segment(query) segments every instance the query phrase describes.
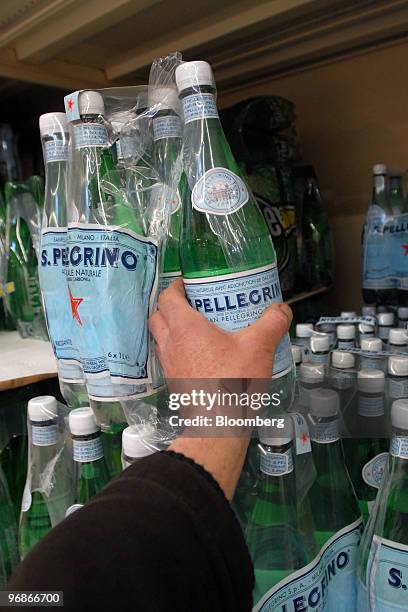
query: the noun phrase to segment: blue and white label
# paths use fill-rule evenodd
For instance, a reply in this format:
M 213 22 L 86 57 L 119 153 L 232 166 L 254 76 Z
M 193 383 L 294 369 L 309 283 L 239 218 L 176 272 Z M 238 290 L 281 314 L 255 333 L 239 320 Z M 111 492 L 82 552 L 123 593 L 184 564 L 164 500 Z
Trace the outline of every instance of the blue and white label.
M 160 291 L 162 291 L 170 286 L 170 284 L 179 278 L 181 278 L 181 271 L 174 271 L 176 272 L 162 273 L 160 276 Z
M 193 121 L 213 118 L 218 119 L 219 117 L 215 97 L 212 93 L 200 93 L 198 94 L 193 94 L 184 98 L 182 101 L 183 105 L 184 119 L 184 123 L 187 124 Z
M 291 473 L 294 468 L 291 448 L 286 451 L 281 453 L 270 452 L 268 451 L 261 452 L 260 459 L 260 470 L 264 473 L 273 476 L 282 476 Z
M 389 333 L 391 328 L 391 326 L 379 326 L 378 329 L 378 337 L 385 341 L 387 341 L 389 337 Z
M 225 331 L 236 331 L 245 327 L 256 321 L 270 304 L 282 302 L 281 292 L 276 263 L 268 266 L 242 272 L 211 277 L 191 279 L 187 278 L 183 279 L 188 300 L 194 309 L 200 312 L 209 320 Z M 282 375 L 290 370 L 293 363 L 289 337 L 287 334 L 279 345 L 275 356 L 273 372 L 274 376 Z
M 335 373 L 333 368 L 332 380 L 332 384 L 333 388 L 340 390 L 345 390 L 351 388 L 354 384 L 356 376 L 356 372 L 346 372 L 336 371 Z
M 358 414 L 367 417 L 377 417 L 383 415 L 385 410 L 385 400 L 384 395 L 365 395 L 359 394 L 358 401 Z
M 374 535 L 371 547 L 367 570 L 366 583 L 368 587 L 368 593 L 365 587 L 361 586 L 359 590 L 359 612 L 373 611 L 378 612 L 396 612 L 408 609 L 408 546 Z
M 66 162 L 68 159 L 68 139 L 59 139 L 55 138 L 52 140 L 48 140 L 44 142 L 44 157 L 45 163 L 56 162 Z
M 384 370 L 384 360 L 383 356 L 379 355 L 375 356 L 376 354 L 372 352 L 372 356 L 369 356 L 369 353 L 361 353 L 360 362 L 360 369 L 377 369 Z
M 391 441 L 390 450 L 390 454 L 395 457 L 406 459 L 408 458 L 408 437 L 394 436 Z
M 311 363 L 327 365 L 329 364 L 329 360 L 330 356 L 329 352 L 316 352 L 310 351 L 308 360 L 310 364 Z
M 243 180 L 237 175 L 228 169 L 220 167 L 216 167 L 207 171 L 197 182 L 192 190 L 191 199 L 193 207 L 198 211 L 217 215 L 226 215 L 236 212 L 248 201 L 249 197 L 248 190 Z
M 68 265 L 67 236 L 66 228 L 50 228 L 42 232 L 39 263 L 39 277 L 48 330 L 55 356 L 59 360 L 67 360 L 79 363 L 79 356 L 78 351 L 74 344 L 73 338 L 75 333 L 72 307 L 66 279 Z M 61 363 L 61 374 L 64 378 L 64 365 Z M 72 376 L 72 368 L 70 368 L 68 376 Z
M 81 123 L 74 126 L 74 137 L 75 149 L 79 149 L 87 147 L 109 147 L 109 140 L 106 128 L 105 126 L 99 123 Z
M 347 350 L 351 349 L 355 347 L 355 340 L 353 339 L 348 339 L 344 340 L 342 339 L 338 339 L 337 344 L 337 348 L 341 350 Z
M 83 463 L 95 461 L 100 459 L 104 456 L 102 442 L 101 437 L 99 434 L 97 437 L 87 440 L 79 440 L 73 439 L 73 458 L 75 462 Z
M 408 398 L 408 378 L 402 377 L 392 376 L 388 376 L 388 394 L 390 398 L 395 399 Z
M 311 415 L 309 417 L 311 424 L 310 431 L 311 435 L 311 439 L 315 442 L 322 444 L 326 444 L 335 442 L 339 439 L 340 435 L 339 430 L 339 419 L 334 419 L 326 422 L 319 420 Z
M 356 609 L 356 569 L 358 557 L 358 550 L 363 526 L 363 522 L 359 519 L 338 532 L 328 541 L 315 559 L 305 567 L 295 572 L 277 584 L 260 599 L 253 609 L 253 612 L 307 612 L 311 611 L 338 612 L 349 612 Z
M 385 212 L 380 208 L 376 206 L 369 209 L 364 234 L 363 257 L 363 289 L 385 289 L 393 286 L 393 281 L 390 275 L 390 263 L 387 240 L 384 240 L 384 228 Z
M 68 231 L 68 266 L 66 270 L 72 313 L 75 323 L 80 358 L 89 383 L 91 377 L 102 378 L 108 374 L 117 383 L 132 384 L 150 381 L 149 347 L 147 321 L 153 307 L 158 280 L 158 249 L 156 241 L 141 236 L 127 229 L 84 224 L 69 226 Z
M 373 487 L 378 489 L 380 487 L 383 477 L 384 473 L 387 468 L 389 457 L 389 453 L 385 452 L 379 454 L 374 457 L 363 466 L 362 471 L 362 477 L 365 483 Z
M 182 125 L 180 117 L 173 115 L 168 115 L 170 116 L 165 116 L 153 118 L 153 127 L 154 141 L 170 138 L 181 138 L 182 134 Z
M 48 446 L 55 445 L 58 440 L 58 427 L 56 423 L 54 423 L 47 425 L 39 425 L 32 422 L 31 424 L 32 444 L 36 446 Z

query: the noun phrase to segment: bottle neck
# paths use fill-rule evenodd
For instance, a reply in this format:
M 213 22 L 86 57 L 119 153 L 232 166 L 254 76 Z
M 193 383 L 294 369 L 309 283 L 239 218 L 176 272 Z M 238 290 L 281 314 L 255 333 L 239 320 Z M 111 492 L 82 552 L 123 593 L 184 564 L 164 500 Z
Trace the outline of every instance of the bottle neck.
M 290 443 L 283 446 L 269 446 L 261 443 L 259 444 L 260 464 L 260 469 L 261 473 L 269 477 L 278 478 L 294 474 L 294 469 L 292 448 L 292 444 Z
M 68 146 L 68 137 L 64 134 L 57 134 L 43 140 L 43 149 L 45 168 L 45 187 L 44 210 L 44 225 L 47 227 L 65 227 L 67 223 L 67 205 L 66 200 L 67 186 Z
M 323 449 L 329 449 L 340 445 L 340 425 L 339 418 L 317 417 L 311 414 L 310 415 L 311 430 L 310 433 L 312 442 Z
M 84 436 L 72 436 L 73 448 L 73 460 L 80 464 L 92 463 L 103 459 L 104 455 L 101 436 L 101 432 L 97 431 L 92 434 Z
M 386 203 L 386 195 L 387 191 L 386 180 L 386 175 L 374 175 L 373 178 L 372 204 L 375 204 L 383 208 L 385 207 Z

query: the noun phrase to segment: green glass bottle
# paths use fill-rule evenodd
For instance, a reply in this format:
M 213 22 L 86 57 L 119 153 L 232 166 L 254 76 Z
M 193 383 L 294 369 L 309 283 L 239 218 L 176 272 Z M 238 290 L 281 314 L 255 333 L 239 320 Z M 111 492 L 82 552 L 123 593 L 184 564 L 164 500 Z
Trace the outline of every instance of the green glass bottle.
M 384 371 L 373 369 L 359 371 L 357 377 L 358 392 L 355 398 L 344 413 L 345 426 L 348 436 L 343 442 L 347 467 L 356 492 L 361 513 L 365 523 L 374 504 L 388 460 L 389 433 L 389 419 L 386 407 L 384 390 L 385 384 Z
M 274 589 L 283 579 L 308 564 L 313 558 L 316 550 L 311 550 L 307 538 L 302 535 L 299 517 L 296 489 L 296 482 L 292 452 L 292 431 L 288 421 L 286 428 L 278 433 L 269 431 L 260 432 L 259 456 L 260 464 L 256 487 L 256 500 L 248 523 L 245 530 L 245 537 L 254 566 L 255 576 L 254 604 L 265 598 L 272 597 Z
M 408 399 L 399 399 L 392 404 L 391 417 L 393 436 L 391 441 L 389 458 L 378 494 L 376 503 L 371 513 L 361 544 L 358 578 L 359 587 L 358 610 L 366 611 L 373 610 L 377 612 L 400 611 L 407 609 L 407 575 L 408 545 Z
M 36 336 L 42 338 L 47 338 L 46 328 L 42 310 L 37 264 L 37 257 L 34 246 L 34 238 L 29 228 L 27 216 L 34 214 L 39 216 L 38 208 L 27 185 L 23 183 L 6 183 L 5 194 L 8 211 L 7 242 L 9 249 L 8 265 L 5 282 L 6 290 L 6 305 L 22 337 Z
M 81 507 L 92 497 L 102 489 L 109 482 L 109 472 L 105 461 L 102 441 L 100 429 L 97 424 L 91 407 L 82 407 L 72 410 L 69 414 L 69 424 L 73 445 L 73 458 L 77 465 L 78 474 L 77 479 L 75 502 L 67 511 L 67 515 Z
M 16 568 L 19 562 L 18 541 L 18 536 L 17 523 L 13 505 L 8 487 L 8 484 L 0 464 L 0 558 L 2 558 L 7 580 Z M 1 574 L 0 576 L 0 585 L 1 583 Z
M 226 140 L 219 119 L 215 99 L 215 85 L 211 67 L 205 62 L 185 62 L 176 69 L 176 80 L 183 107 L 185 125 L 183 138 L 185 185 L 183 196 L 182 226 L 180 237 L 180 259 L 183 278 L 188 299 L 194 308 L 224 330 L 231 331 L 241 329 L 257 319 L 268 305 L 282 300 L 275 252 L 267 226 L 255 200 L 248 190 Z M 274 377 L 292 377 L 292 360 L 289 339 L 286 335 L 275 354 Z
M 399 215 L 405 212 L 405 200 L 403 186 L 403 179 L 404 171 L 397 169 L 391 169 L 389 172 L 389 205 L 392 215 Z
M 48 466 L 55 460 L 58 449 L 58 430 L 56 406 L 56 399 L 50 396 L 42 396 L 31 399 L 28 404 L 28 417 L 31 427 L 31 445 L 28 463 L 27 478 L 22 503 L 19 531 L 19 545 L 21 558 L 25 557 L 34 545 L 48 533 L 52 527 L 50 513 L 44 491 L 43 479 Z
M 122 461 L 121 457 L 122 453 L 122 435 L 128 424 L 126 423 L 115 423 L 108 427 L 101 426 L 101 436 L 104 455 L 106 464 L 110 478 L 112 478 L 119 474 L 122 470 Z
M 337 393 L 330 389 L 316 389 L 310 392 L 310 409 L 309 416 L 311 427 L 312 452 L 317 474 L 316 479 L 310 490 L 309 495 L 315 527 L 315 536 L 320 548 L 324 545 L 332 536 L 345 527 L 355 522 L 360 516 L 357 499 L 345 463 L 339 428 L 339 398 Z

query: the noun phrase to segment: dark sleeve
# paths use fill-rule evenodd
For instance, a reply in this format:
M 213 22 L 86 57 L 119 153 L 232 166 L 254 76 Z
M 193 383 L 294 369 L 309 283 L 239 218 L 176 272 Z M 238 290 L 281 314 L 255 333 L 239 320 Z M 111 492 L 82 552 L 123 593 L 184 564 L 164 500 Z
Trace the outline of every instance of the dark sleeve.
M 81 509 L 71 515 L 56 527 L 31 551 L 12 578 L 9 588 L 15 590 L 61 590 L 64 594 L 64 610 L 128 610 L 134 612 L 249 612 L 252 605 L 253 569 L 239 524 L 221 489 L 209 473 L 189 459 L 173 452 L 161 452 L 141 460 L 127 469 Z

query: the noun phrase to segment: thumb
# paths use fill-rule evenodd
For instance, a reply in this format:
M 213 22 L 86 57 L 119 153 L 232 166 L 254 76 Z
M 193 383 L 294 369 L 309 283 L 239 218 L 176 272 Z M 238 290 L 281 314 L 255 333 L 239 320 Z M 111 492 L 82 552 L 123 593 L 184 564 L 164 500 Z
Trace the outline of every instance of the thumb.
M 288 332 L 293 316 L 291 308 L 284 303 L 278 303 L 270 306 L 265 310 L 260 318 L 254 323 L 238 333 L 241 335 L 241 339 L 256 345 L 257 348 L 274 354 L 279 343 L 286 332 Z

